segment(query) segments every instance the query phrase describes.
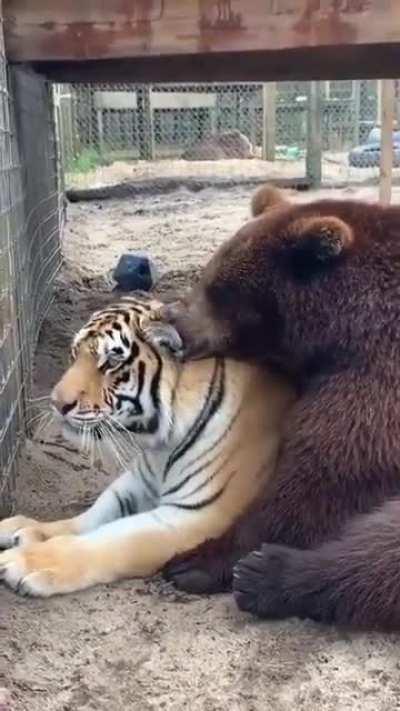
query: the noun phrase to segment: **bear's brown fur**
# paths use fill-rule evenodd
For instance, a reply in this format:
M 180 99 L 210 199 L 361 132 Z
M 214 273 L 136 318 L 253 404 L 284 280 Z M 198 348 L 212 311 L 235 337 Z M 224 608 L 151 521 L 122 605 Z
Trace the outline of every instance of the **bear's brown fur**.
M 188 356 L 197 357 L 218 353 L 236 357 L 263 359 L 292 375 L 300 394 L 288 420 L 275 478 L 256 510 L 248 513 L 224 540 L 201 548 L 191 558 L 174 563 L 168 573 L 181 587 L 199 592 L 230 588 L 234 563 L 242 556 L 264 544 L 259 551 L 246 556 L 234 569 L 234 590 L 239 606 L 263 617 L 296 615 L 360 626 L 400 627 L 400 500 L 392 499 L 400 493 L 400 208 L 354 202 L 325 200 L 294 206 L 273 189 L 265 188 L 253 198 L 253 214 L 260 215 L 249 222 L 215 254 L 206 268 L 202 279 L 183 303 L 170 308 L 165 315 L 180 330 Z
M 249 159 L 254 158 L 254 153 L 252 145 L 246 136 L 236 129 L 214 135 L 210 135 L 193 143 L 186 148 L 181 157 L 185 160 L 204 160 L 243 159 Z

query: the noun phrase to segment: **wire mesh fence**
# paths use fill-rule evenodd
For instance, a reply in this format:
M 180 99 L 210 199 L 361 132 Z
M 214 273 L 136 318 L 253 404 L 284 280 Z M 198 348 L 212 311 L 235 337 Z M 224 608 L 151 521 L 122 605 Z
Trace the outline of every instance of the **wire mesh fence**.
M 350 183 L 356 183 L 371 178 L 378 178 L 380 158 L 380 140 L 379 129 L 380 119 L 379 82 L 375 80 L 370 81 L 335 81 L 327 82 L 322 85 L 321 111 L 322 115 L 322 180 L 328 182 L 332 174 Z
M 377 81 L 327 81 L 321 82 L 246 83 L 162 84 L 153 85 L 127 84 L 86 84 L 56 86 L 55 93 L 60 115 L 62 153 L 67 185 L 105 183 L 127 178 L 195 175 L 270 178 L 314 178 L 319 172 L 326 183 L 342 180 L 356 182 L 376 175 L 380 157 L 368 155 L 368 148 L 358 149 L 366 143 L 373 144 L 377 136 L 370 132 L 379 125 L 379 94 Z
M 45 81 L 32 72 L 21 69 L 7 70 L 3 44 L 1 45 L 0 68 L 0 335 L 0 517 L 10 510 L 15 479 L 18 448 L 27 425 L 30 405 L 32 367 L 34 351 L 41 323 L 51 300 L 52 285 L 60 264 L 60 205 L 57 174 L 57 154 L 52 107 L 51 90 Z

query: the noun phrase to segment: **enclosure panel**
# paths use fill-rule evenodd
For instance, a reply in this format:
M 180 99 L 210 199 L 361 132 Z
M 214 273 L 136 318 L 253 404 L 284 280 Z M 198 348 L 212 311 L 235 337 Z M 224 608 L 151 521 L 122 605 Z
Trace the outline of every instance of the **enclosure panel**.
M 0 31 L 0 196 L 0 517 L 10 507 L 15 478 L 15 458 L 16 448 L 15 437 L 19 416 L 21 379 L 20 366 L 19 338 L 16 329 L 16 305 L 13 278 L 14 271 L 12 230 L 13 226 L 13 205 L 14 201 L 13 190 L 18 179 L 19 167 L 13 148 L 13 138 L 10 120 L 10 112 L 6 62 L 4 54 L 3 38 Z
M 57 179 L 57 159 L 51 96 L 51 92 L 46 82 L 36 74 L 18 68 L 8 72 L 3 54 L 1 66 L 0 149 L 0 439 L 0 517 L 12 508 L 12 494 L 15 482 L 18 449 L 33 413 L 31 398 L 31 380 L 35 345 L 42 320 L 51 299 L 53 282 L 60 264 L 59 199 Z

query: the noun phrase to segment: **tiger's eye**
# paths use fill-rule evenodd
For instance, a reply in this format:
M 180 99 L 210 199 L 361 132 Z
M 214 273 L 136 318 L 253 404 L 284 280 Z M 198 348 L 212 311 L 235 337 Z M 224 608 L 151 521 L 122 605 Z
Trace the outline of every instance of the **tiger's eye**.
M 105 365 L 112 368 L 117 366 L 122 363 L 125 359 L 125 357 L 123 349 L 119 347 L 115 347 L 107 354 Z

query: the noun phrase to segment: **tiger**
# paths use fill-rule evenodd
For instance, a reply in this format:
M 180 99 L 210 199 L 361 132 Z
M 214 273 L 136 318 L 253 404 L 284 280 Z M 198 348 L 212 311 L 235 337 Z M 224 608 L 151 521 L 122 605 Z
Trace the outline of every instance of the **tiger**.
M 209 540 L 218 539 L 256 499 L 259 492 L 273 474 L 286 414 L 295 396 L 290 383 L 261 367 L 223 358 L 185 362 L 178 356 L 183 344 L 174 328 L 156 319 L 163 304 L 157 299 L 136 294 L 93 314 L 73 338 L 70 364 L 51 392 L 51 407 L 62 425 L 63 434 L 80 446 L 88 439 L 110 445 L 115 436 L 122 437 L 131 454 L 128 469 L 115 478 L 88 509 L 71 518 L 45 522 L 18 515 L 0 521 L 0 578 L 10 587 L 22 595 L 44 597 L 75 592 L 96 585 L 131 578 L 153 576 L 173 559 Z

